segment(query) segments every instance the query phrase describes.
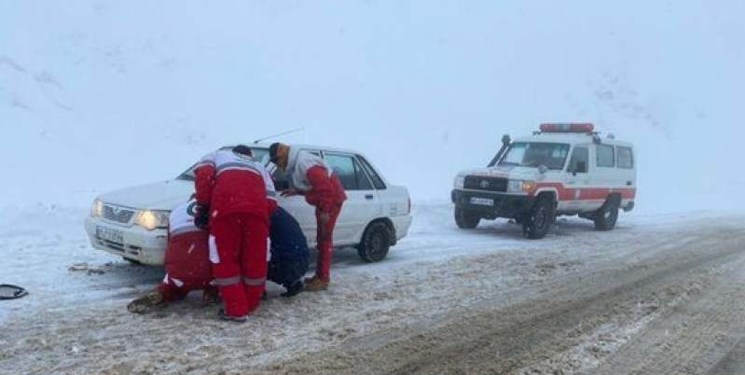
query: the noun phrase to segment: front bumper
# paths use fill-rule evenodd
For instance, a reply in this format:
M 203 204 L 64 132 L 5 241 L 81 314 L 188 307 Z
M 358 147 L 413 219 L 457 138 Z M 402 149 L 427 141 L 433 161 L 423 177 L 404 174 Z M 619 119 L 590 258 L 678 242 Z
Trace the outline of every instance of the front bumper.
M 117 225 L 99 218 L 89 217 L 85 219 L 85 228 L 93 247 L 119 256 L 145 264 L 152 265 L 163 265 L 165 260 L 165 253 L 167 245 L 167 229 L 157 229 L 150 231 L 138 226 Z M 99 233 L 116 233 L 106 238 L 99 237 Z
M 527 212 L 534 202 L 534 198 L 527 195 L 474 190 L 454 189 L 451 193 L 451 200 L 457 206 L 466 209 L 470 212 L 477 213 L 483 218 L 490 219 L 494 219 L 498 217 L 513 218 L 517 217 Z

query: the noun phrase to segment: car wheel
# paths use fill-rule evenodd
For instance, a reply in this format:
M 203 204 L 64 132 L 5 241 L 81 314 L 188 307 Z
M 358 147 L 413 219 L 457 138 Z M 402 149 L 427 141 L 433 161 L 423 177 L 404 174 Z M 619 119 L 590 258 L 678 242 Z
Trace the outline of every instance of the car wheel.
M 454 211 L 454 215 L 455 221 L 458 227 L 462 229 L 473 229 L 477 227 L 481 219 L 479 215 L 460 206 L 456 206 Z
M 549 196 L 544 195 L 538 198 L 526 216 L 522 219 L 523 232 L 526 237 L 532 239 L 540 239 L 546 236 L 555 218 L 554 204 L 553 199 Z
M 594 219 L 594 224 L 596 229 L 605 231 L 612 230 L 615 226 L 618 218 L 619 212 L 619 200 L 615 197 L 610 197 L 604 204 L 595 214 Z
M 391 239 L 390 240 L 391 232 L 387 224 L 383 222 L 378 221 L 370 224 L 365 231 L 360 244 L 357 249 L 358 251 L 358 255 L 366 262 L 377 262 L 385 258 L 388 253 L 390 247 Z

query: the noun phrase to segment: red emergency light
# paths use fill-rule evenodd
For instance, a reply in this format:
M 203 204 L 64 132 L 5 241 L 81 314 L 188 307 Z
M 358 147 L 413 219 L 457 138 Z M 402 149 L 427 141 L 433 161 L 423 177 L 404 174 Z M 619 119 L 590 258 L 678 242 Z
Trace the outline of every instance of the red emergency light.
M 540 125 L 540 132 L 560 132 L 583 133 L 590 133 L 594 131 L 594 125 L 591 123 L 544 123 Z

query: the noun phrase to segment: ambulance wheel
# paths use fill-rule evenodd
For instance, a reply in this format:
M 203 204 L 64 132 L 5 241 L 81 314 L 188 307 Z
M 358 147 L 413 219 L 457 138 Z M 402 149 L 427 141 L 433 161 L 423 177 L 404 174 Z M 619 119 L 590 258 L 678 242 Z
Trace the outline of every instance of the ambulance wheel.
M 387 256 L 391 242 L 391 231 L 386 223 L 381 221 L 377 221 L 370 224 L 365 231 L 360 244 L 357 248 L 358 255 L 366 262 L 377 262 L 382 260 Z
M 554 202 L 550 195 L 543 195 L 538 198 L 529 212 L 522 220 L 523 232 L 526 237 L 530 239 L 540 239 L 546 236 L 555 217 Z
M 595 229 L 604 231 L 611 230 L 615 227 L 618 218 L 619 212 L 619 199 L 616 197 L 610 197 L 599 210 L 595 213 L 594 220 Z
M 480 216 L 460 206 L 455 206 L 454 216 L 457 226 L 462 229 L 473 229 L 477 227 L 481 219 Z

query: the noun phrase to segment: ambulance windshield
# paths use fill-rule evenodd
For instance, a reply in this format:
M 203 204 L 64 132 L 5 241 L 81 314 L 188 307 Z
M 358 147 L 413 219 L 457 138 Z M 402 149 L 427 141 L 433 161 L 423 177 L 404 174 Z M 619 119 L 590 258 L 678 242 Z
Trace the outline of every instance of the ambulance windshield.
M 570 144 L 556 143 L 522 142 L 516 142 L 511 144 L 507 151 L 498 164 L 500 166 L 511 166 L 538 167 L 542 165 L 546 167 L 550 170 L 559 170 L 563 169 L 570 148 Z

